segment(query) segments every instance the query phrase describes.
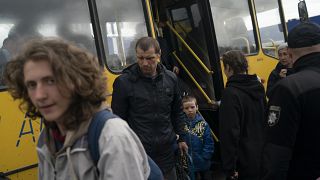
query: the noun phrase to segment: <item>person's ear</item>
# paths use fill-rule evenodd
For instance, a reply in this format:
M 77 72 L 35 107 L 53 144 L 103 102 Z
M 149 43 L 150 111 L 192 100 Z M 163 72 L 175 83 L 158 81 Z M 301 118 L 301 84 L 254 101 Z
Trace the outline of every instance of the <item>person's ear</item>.
M 290 48 L 287 49 L 288 58 L 292 61 L 290 62 L 294 63 L 295 59 L 294 58 L 294 54 L 292 49 Z

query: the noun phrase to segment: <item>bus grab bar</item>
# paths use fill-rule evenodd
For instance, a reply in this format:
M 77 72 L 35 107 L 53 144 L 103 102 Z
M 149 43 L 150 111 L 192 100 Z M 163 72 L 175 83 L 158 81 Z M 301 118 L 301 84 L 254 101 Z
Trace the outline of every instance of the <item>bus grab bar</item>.
M 185 66 L 178 56 L 177 56 L 175 51 L 171 54 L 173 54 L 175 58 L 183 68 L 186 72 L 197 87 L 199 90 L 203 95 L 206 99 L 209 104 L 215 104 L 214 101 L 215 100 L 211 100 L 203 89 L 195 79 L 188 69 Z
M 213 71 L 209 70 L 206 66 L 202 61 L 195 53 L 190 47 L 179 34 L 171 25 L 168 21 L 166 23 L 170 29 L 178 38 L 184 45 L 195 58 L 200 64 L 203 68 L 208 74 L 213 74 Z

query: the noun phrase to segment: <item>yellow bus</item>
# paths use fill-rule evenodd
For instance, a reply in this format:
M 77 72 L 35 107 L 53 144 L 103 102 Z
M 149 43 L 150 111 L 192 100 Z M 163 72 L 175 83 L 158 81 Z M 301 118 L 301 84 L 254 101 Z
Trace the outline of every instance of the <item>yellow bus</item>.
M 2 45 L 0 52 L 0 178 L 21 179 L 37 179 L 37 160 L 35 147 L 42 124 L 40 120 L 30 120 L 19 108 L 19 100 L 15 101 L 10 97 L 2 80 L 2 70 L 7 62 L 16 54 L 27 40 L 36 37 L 60 37 L 73 42 L 79 46 L 87 49 L 98 56 L 101 65 L 105 70 L 105 74 L 108 78 L 109 93 L 112 93 L 112 84 L 117 75 L 121 73 L 124 68 L 135 62 L 135 55 L 134 46 L 137 39 L 143 36 L 152 36 L 166 41 L 168 46 L 163 48 L 163 56 L 166 47 L 168 57 L 180 68 L 179 75 L 183 89 L 196 95 L 198 99 L 201 112 L 216 132 L 217 112 L 214 102 L 220 99 L 224 84 L 220 60 L 221 54 L 228 50 L 235 49 L 243 51 L 249 59 L 250 73 L 256 73 L 263 81 L 265 86 L 269 74 L 277 62 L 276 46 L 286 40 L 287 30 L 281 0 L 141 0 L 30 0 L 26 1 L 16 0 L 1 0 L 0 5 L 0 41 Z

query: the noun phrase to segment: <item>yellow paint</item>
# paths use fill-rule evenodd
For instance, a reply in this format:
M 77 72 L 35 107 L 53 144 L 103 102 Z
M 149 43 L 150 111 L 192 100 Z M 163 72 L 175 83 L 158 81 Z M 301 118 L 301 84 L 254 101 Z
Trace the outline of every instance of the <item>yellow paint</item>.
M 39 120 L 30 120 L 28 118 L 24 118 L 25 115 L 18 108 L 19 101 L 14 102 L 10 95 L 6 92 L 1 92 L 0 95 L 0 133 L 0 153 L 0 172 L 7 172 L 37 163 L 36 150 L 36 144 L 38 136 L 40 132 L 40 124 Z M 26 180 L 30 179 L 35 179 L 36 175 L 34 170 L 27 171 L 22 174 L 10 176 L 11 179 L 21 179 Z M 22 135 L 19 139 L 19 135 L 23 124 L 25 121 L 25 125 L 22 132 L 27 132 L 31 130 L 29 122 L 30 121 L 34 132 L 34 134 L 28 134 Z M 34 136 L 35 141 L 32 140 Z

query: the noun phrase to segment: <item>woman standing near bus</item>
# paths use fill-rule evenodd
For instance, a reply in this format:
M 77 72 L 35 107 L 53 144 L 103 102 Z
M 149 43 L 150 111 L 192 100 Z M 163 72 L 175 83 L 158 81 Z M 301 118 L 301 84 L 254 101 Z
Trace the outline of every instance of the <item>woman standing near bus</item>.
M 228 51 L 222 55 L 222 60 L 224 67 L 224 72 L 228 80 L 222 96 L 219 116 L 220 114 L 220 132 L 221 152 L 222 166 L 227 176 L 227 179 L 258 179 L 259 177 L 260 162 L 264 137 L 265 111 L 266 106 L 265 91 L 257 76 L 248 74 L 248 63 L 242 52 L 238 51 Z

